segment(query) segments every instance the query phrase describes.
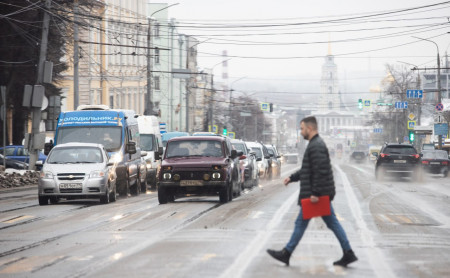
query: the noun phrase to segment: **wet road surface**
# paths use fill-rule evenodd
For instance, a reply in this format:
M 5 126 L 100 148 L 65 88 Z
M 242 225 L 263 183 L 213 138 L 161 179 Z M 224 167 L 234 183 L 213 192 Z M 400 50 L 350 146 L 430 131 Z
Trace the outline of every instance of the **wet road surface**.
M 334 267 L 331 262 L 340 258 L 342 254 L 337 240 L 321 219 L 312 219 L 305 235 L 291 258 L 291 267 L 286 267 L 266 255 L 266 248 L 281 249 L 289 239 L 299 210 L 297 205 L 298 183 L 292 183 L 286 188 L 281 181 L 299 166 L 284 164 L 282 178 L 268 182 L 261 182 L 259 186 L 243 192 L 241 196 L 226 204 L 220 204 L 217 197 L 191 197 L 178 199 L 173 203 L 159 205 L 155 191 L 135 197 L 120 198 L 114 203 L 101 206 L 97 200 L 63 201 L 57 205 L 39 206 L 37 200 L 37 190 L 33 188 L 20 191 L 0 191 L 0 277 L 293 277 L 432 277 L 450 277 L 450 187 L 448 178 L 427 176 L 422 184 L 406 179 L 387 179 L 382 182 L 375 182 L 373 164 L 350 164 L 344 161 L 334 161 L 334 170 L 337 193 L 333 205 L 359 260 L 348 268 Z

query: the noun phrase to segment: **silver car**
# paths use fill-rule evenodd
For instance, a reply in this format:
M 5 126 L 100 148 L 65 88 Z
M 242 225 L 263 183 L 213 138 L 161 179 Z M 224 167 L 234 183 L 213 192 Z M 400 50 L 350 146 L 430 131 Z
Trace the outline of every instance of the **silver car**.
M 109 162 L 107 153 L 103 145 L 88 143 L 68 143 L 56 145 L 49 154 L 45 163 L 42 168 L 40 177 L 38 181 L 38 197 L 40 205 L 47 205 L 49 200 L 53 204 L 58 202 L 61 198 L 70 199 L 93 198 L 99 198 L 101 203 L 105 204 L 116 200 L 116 175 L 113 162 Z

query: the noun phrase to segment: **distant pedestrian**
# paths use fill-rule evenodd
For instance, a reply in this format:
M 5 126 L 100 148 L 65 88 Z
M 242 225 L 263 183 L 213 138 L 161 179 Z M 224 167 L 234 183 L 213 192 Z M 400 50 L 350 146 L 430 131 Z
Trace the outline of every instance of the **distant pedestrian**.
M 283 181 L 286 186 L 291 182 L 300 181 L 300 186 L 299 205 L 301 205 L 301 199 L 310 198 L 312 203 L 318 203 L 318 196 L 329 196 L 331 202 L 335 195 L 335 188 L 333 176 L 328 150 L 325 143 L 318 134 L 316 117 L 305 117 L 301 122 L 301 134 L 309 143 L 304 154 L 301 169 L 294 173 Z M 339 260 L 334 262 L 334 265 L 339 265 L 345 267 L 349 264 L 356 261 L 357 258 L 351 248 L 345 232 L 337 219 L 333 208 L 330 202 L 331 211 L 331 215 L 322 217 L 328 228 L 332 230 L 337 238 L 343 250 L 343 257 Z M 295 222 L 295 227 L 290 240 L 285 247 L 281 251 L 277 251 L 269 249 L 267 251 L 272 257 L 288 265 L 290 257 L 293 252 L 300 241 L 308 225 L 310 219 L 303 219 L 302 209 L 300 206 L 300 212 Z

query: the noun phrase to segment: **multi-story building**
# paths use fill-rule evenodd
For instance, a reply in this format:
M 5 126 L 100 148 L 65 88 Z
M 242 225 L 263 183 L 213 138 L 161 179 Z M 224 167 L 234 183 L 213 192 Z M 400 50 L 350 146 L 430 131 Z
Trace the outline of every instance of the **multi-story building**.
M 104 104 L 113 108 L 132 109 L 139 113 L 144 113 L 144 107 L 147 81 L 145 68 L 147 63 L 145 58 L 147 50 L 146 32 L 147 28 L 146 0 L 102 0 L 103 7 L 93 11 L 93 15 L 97 15 L 101 20 L 91 16 L 88 28 L 79 27 L 79 67 L 78 71 L 79 79 L 79 87 L 78 94 L 79 104 Z M 65 78 L 61 85 L 63 89 L 62 110 L 74 110 L 74 70 L 73 63 L 69 63 L 70 69 L 64 74 Z M 76 59 L 72 52 L 67 57 L 68 62 Z

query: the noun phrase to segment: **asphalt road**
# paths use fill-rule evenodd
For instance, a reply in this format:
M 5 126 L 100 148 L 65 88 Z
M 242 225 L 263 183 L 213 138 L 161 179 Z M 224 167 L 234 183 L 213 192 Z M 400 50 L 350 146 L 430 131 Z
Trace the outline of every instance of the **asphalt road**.
M 0 191 L 0 277 L 300 277 L 408 277 L 450 277 L 450 192 L 449 179 L 427 176 L 423 183 L 416 183 L 406 179 L 388 179 L 380 184 L 374 181 L 373 164 L 353 165 L 343 161 L 335 161 L 334 169 L 337 192 L 333 205 L 359 260 L 348 268 L 334 267 L 331 263 L 342 255 L 338 242 L 320 218 L 312 220 L 304 237 L 291 258 L 291 267 L 286 267 L 266 255 L 266 248 L 281 249 L 289 239 L 299 208 L 297 204 L 298 182 L 285 187 L 281 179 L 261 183 L 259 187 L 248 190 L 228 204 L 220 204 L 217 197 L 194 197 L 178 199 L 173 203 L 159 206 L 156 193 L 152 192 L 135 197 L 119 198 L 115 203 L 100 205 L 96 200 L 64 201 L 56 205 L 38 206 L 36 187 L 20 191 Z M 282 178 L 288 175 L 298 166 L 284 164 Z

